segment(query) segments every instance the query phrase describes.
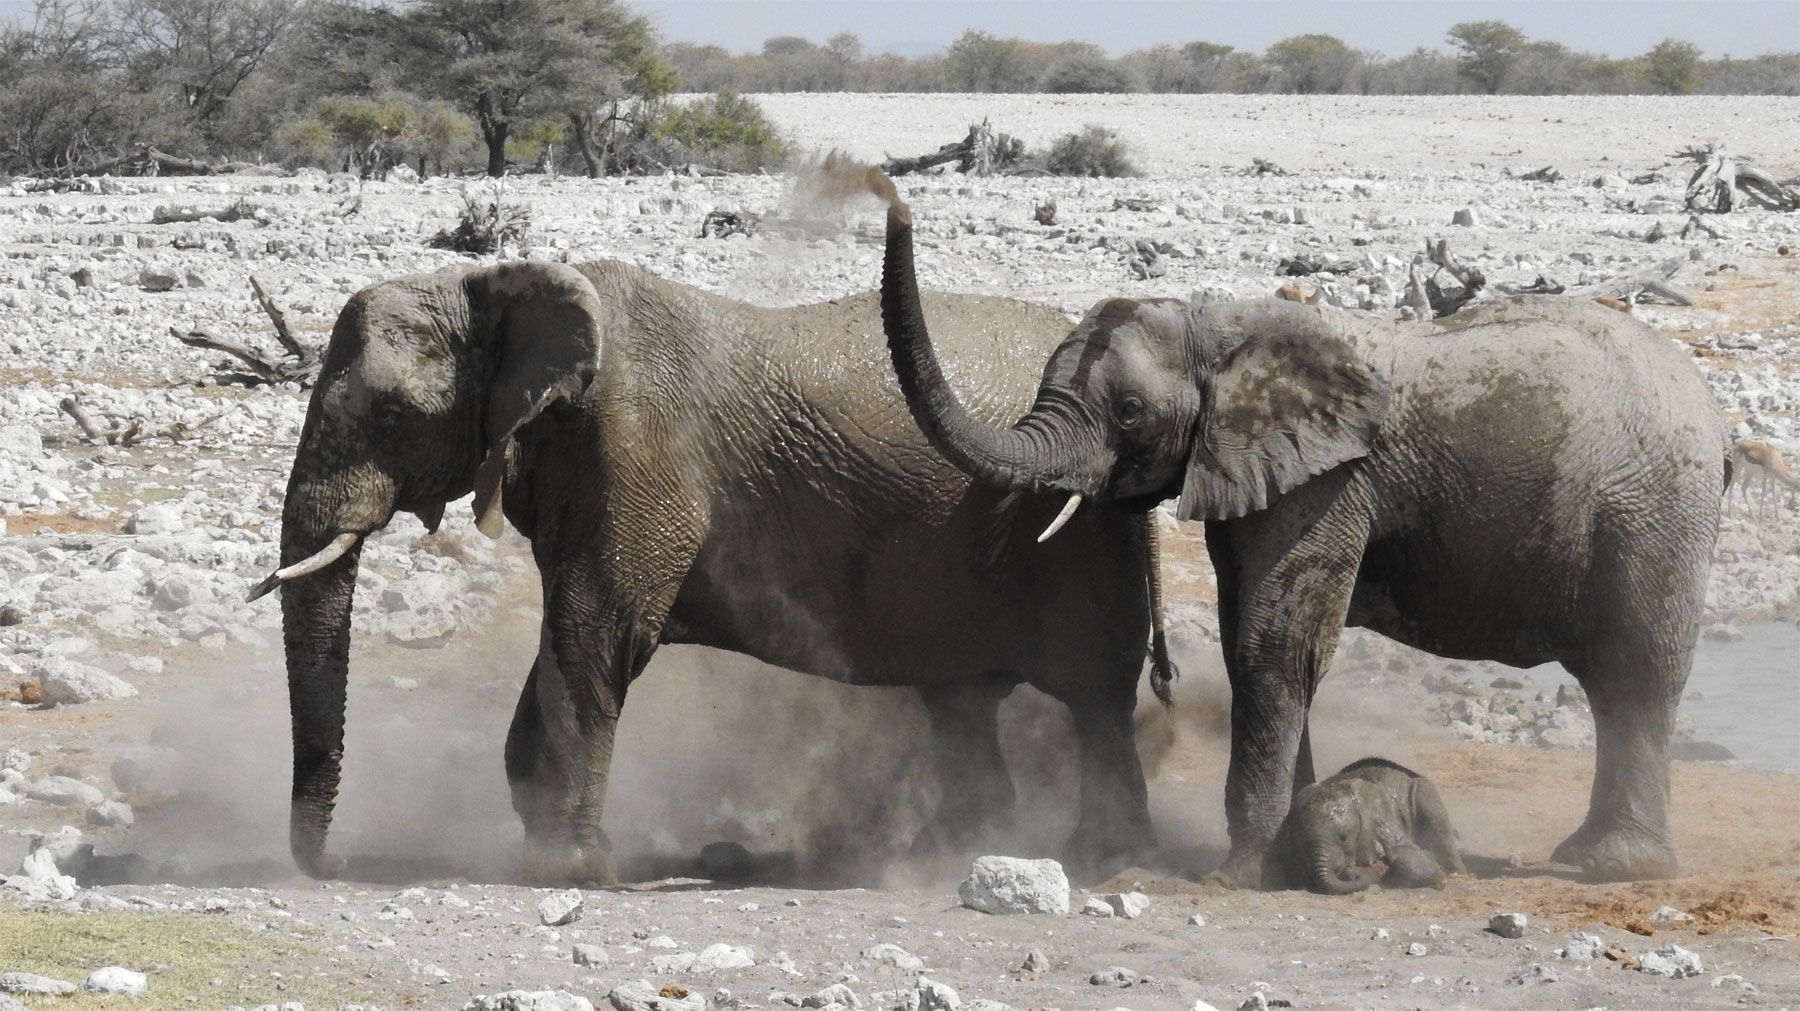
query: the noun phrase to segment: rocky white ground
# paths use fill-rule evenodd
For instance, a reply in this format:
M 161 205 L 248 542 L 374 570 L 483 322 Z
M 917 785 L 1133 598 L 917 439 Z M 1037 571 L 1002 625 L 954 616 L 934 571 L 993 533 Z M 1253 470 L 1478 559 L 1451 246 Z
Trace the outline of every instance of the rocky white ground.
M 1168 862 L 1097 890 L 1152 893 L 1139 919 L 988 917 L 955 907 L 956 871 L 935 868 L 880 891 L 802 891 L 800 884 L 892 885 L 879 859 L 917 820 L 910 698 L 838 689 L 698 650 L 660 657 L 627 719 L 610 819 L 655 884 L 586 895 L 587 918 L 551 929 L 537 921 L 538 892 L 501 883 L 517 832 L 505 800 L 497 748 L 536 627 L 532 585 L 517 535 L 491 546 L 454 506 L 435 537 L 404 515 L 366 551 L 357 603 L 350 773 L 340 831 L 387 859 L 381 885 L 322 887 L 294 879 L 284 857 L 286 731 L 275 599 L 243 604 L 243 589 L 274 566 L 281 494 L 305 405 L 301 390 L 230 384 L 231 360 L 176 343 L 171 326 L 276 347 L 246 280 L 258 276 L 309 339 L 322 340 L 345 296 L 372 281 L 460 260 L 424 245 L 486 181 L 368 181 L 319 174 L 215 179 L 104 179 L 81 192 L 0 192 L 0 684 L 14 701 L 0 703 L 0 872 L 19 866 L 34 834 L 73 822 L 109 861 L 60 854 L 85 884 L 70 903 L 31 904 L 20 889 L 0 889 L 0 911 L 46 908 L 154 917 L 176 935 L 210 911 L 270 942 L 266 960 L 222 963 L 200 1006 L 308 1001 L 457 1007 L 477 993 L 562 987 L 595 1001 L 638 977 L 684 985 L 721 1006 L 780 1007 L 842 981 L 869 1007 L 909 1004 L 917 973 L 862 954 L 880 942 L 899 943 L 962 995 L 1027 1007 L 1235 1007 L 1255 990 L 1298 1007 L 1790 1004 L 1800 996 L 1792 943 L 1767 939 L 1800 924 L 1799 777 L 1679 764 L 1686 882 L 1604 890 L 1506 870 L 1511 857 L 1527 871 L 1579 820 L 1590 763 L 1579 700 L 1497 701 L 1487 669 L 1428 663 L 1369 637 L 1355 637 L 1322 701 L 1324 765 L 1376 751 L 1419 762 L 1444 784 L 1481 874 L 1440 894 L 1384 893 L 1357 900 L 1227 893 L 1188 884 L 1220 844 L 1221 720 L 1207 575 L 1195 531 L 1178 531 L 1167 560 L 1189 658 L 1176 718 L 1148 733 Z M 925 286 L 1015 294 L 1077 314 L 1102 295 L 1267 294 L 1289 279 L 1338 303 L 1391 313 L 1415 255 L 1437 237 L 1498 283 L 1604 286 L 1674 261 L 1695 306 L 1645 302 L 1635 312 L 1691 348 L 1739 433 L 1800 456 L 1800 215 L 1749 211 L 1707 220 L 1721 235 L 1682 239 L 1683 146 L 1718 140 L 1784 179 L 1800 171 L 1800 108 L 1778 99 L 1283 99 L 1259 97 L 766 96 L 766 107 L 805 147 L 871 158 L 933 150 L 982 117 L 1038 147 L 1088 121 L 1118 128 L 1147 174 L 1120 180 L 909 178 Z M 792 176 L 607 180 L 512 178 L 501 195 L 533 209 L 528 244 L 505 255 L 628 259 L 665 276 L 768 305 L 832 298 L 878 281 L 880 221 L 872 208 L 831 211 L 795 199 Z M 1724 526 L 1709 600 L 1711 632 L 1800 614 L 1800 529 L 1792 501 L 1736 503 Z M 1023 698 L 1009 703 L 1009 732 L 1045 811 L 1064 804 L 1057 714 Z M 748 890 L 666 878 L 716 837 L 791 854 Z M 1676 980 L 1554 954 L 1580 928 L 1640 956 L 1672 940 L 1702 955 L 1703 975 Z M 88 440 L 58 405 L 72 396 L 97 423 L 153 432 L 127 447 Z M 711 209 L 763 214 L 761 235 L 723 240 L 697 237 Z M 752 949 L 753 967 L 697 969 L 663 959 L 720 943 Z M 30 948 L 0 932 L 0 972 L 53 965 Z M 237 203 L 241 220 L 150 225 L 156 210 L 223 211 Z M 1483 930 L 1501 907 L 1533 916 L 1521 940 Z M 157 957 L 143 956 L 152 1001 L 181 1002 Z M 1296 255 L 1344 262 L 1330 275 L 1275 276 Z M 44 710 L 18 701 L 21 682 L 82 702 Z M 1697 910 L 1699 921 L 1648 926 L 1664 902 Z M 1145 977 L 1126 989 L 1088 982 L 1115 965 Z M 1019 842 L 1021 853 L 1056 837 L 1054 815 Z M 574 943 L 601 945 L 605 963 L 575 965 Z M 1517 178 L 1547 165 L 1564 173 L 1554 184 Z M 13 995 L 32 1008 L 87 999 Z M 1037 224 L 1034 207 L 1055 200 L 1056 224 Z M 1292 174 L 1246 175 L 1256 157 Z M 1161 272 L 1133 269 L 1147 242 Z

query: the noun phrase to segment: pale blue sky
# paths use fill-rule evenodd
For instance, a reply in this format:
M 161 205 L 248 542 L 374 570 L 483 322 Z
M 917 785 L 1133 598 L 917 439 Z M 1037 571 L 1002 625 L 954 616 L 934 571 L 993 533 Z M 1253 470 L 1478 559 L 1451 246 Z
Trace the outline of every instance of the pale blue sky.
M 1114 55 L 1163 42 L 1214 41 L 1257 52 L 1282 38 L 1313 32 L 1332 34 L 1356 47 L 1398 56 L 1420 46 L 1448 49 L 1444 31 L 1457 22 L 1492 19 L 1511 23 L 1531 37 L 1610 56 L 1636 55 L 1671 35 L 1697 44 L 1710 57 L 1800 51 L 1800 0 L 627 0 L 655 20 L 665 40 L 718 44 L 734 52 L 759 50 L 764 38 L 796 34 L 819 42 L 839 31 L 855 32 L 871 52 L 892 51 L 911 56 L 941 49 L 967 28 L 1040 41 L 1086 40 L 1099 44 Z M 0 0 L 0 17 L 29 17 L 32 0 Z

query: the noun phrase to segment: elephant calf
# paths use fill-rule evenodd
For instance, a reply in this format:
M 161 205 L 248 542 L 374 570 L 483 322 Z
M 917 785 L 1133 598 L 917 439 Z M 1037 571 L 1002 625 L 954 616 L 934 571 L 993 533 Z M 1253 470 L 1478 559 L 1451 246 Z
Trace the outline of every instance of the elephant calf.
M 1364 758 L 1345 767 L 1340 773 L 1299 790 L 1263 864 L 1263 888 L 1274 889 L 1305 887 L 1326 894 L 1348 894 L 1364 890 L 1378 880 L 1386 887 L 1442 887 L 1447 874 L 1467 872 L 1457 850 L 1455 833 L 1440 795 L 1430 781 L 1403 766 L 1381 758 Z M 1377 875 L 1377 866 L 1385 866 L 1385 873 Z

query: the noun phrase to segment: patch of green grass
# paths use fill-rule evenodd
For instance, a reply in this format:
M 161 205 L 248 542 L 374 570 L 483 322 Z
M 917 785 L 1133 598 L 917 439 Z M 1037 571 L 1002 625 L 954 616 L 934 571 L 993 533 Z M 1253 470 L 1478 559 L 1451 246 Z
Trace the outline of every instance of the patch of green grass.
M 90 972 L 112 964 L 148 974 L 148 994 L 142 999 L 125 1001 L 133 1011 L 153 1011 L 301 1001 L 309 1007 L 334 1008 L 342 1001 L 380 1000 L 348 988 L 349 971 L 340 969 L 335 979 L 313 979 L 313 969 L 325 967 L 326 953 L 311 943 L 272 931 L 255 931 L 229 914 L 143 913 L 73 914 L 51 911 L 0 908 L 0 968 L 32 972 L 80 984 Z M 66 998 L 37 998 L 32 1007 L 53 1005 L 68 1011 L 121 1007 L 119 997 L 105 997 L 78 990 Z M 183 1000 L 185 996 L 198 997 L 198 1003 Z
M 146 504 L 181 498 L 186 495 L 188 490 L 156 487 L 145 487 L 137 492 L 136 497 Z

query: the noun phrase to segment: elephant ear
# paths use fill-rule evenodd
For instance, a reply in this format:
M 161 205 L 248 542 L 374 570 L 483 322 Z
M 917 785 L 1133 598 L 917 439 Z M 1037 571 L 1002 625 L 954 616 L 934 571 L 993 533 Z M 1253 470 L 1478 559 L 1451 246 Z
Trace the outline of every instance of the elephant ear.
M 1186 338 L 1193 373 L 1201 378 L 1206 409 L 1198 422 L 1178 512 L 1183 519 L 1232 519 L 1261 509 L 1309 479 L 1343 463 L 1367 455 L 1390 407 L 1390 384 L 1333 333 L 1315 309 L 1284 300 L 1269 299 L 1246 302 L 1200 304 L 1189 309 Z
M 474 508 L 479 529 L 489 537 L 498 537 L 503 527 L 501 489 L 513 435 L 552 402 L 581 395 L 598 371 L 606 309 L 588 280 L 573 268 L 558 263 L 516 262 L 469 272 L 462 280 L 470 305 L 472 340 L 488 357 L 483 433 L 483 459 L 476 472 Z

